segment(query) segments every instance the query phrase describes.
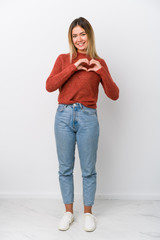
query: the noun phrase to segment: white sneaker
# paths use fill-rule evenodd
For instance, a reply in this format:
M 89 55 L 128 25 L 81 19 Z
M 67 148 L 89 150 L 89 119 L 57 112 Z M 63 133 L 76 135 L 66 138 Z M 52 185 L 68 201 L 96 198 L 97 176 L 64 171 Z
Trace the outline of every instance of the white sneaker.
M 65 230 L 69 229 L 70 225 L 74 220 L 74 217 L 72 213 L 70 212 L 64 212 L 64 214 L 62 218 L 59 223 L 58 229 L 61 230 Z
M 96 228 L 96 218 L 93 214 L 89 213 L 84 213 L 84 230 L 87 231 L 94 231 Z

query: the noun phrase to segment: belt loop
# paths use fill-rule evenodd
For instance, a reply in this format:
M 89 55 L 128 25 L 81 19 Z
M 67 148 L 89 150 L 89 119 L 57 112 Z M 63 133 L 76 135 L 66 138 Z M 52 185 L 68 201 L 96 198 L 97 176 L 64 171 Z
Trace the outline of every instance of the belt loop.
M 83 107 L 81 103 L 80 102 L 81 110 Z

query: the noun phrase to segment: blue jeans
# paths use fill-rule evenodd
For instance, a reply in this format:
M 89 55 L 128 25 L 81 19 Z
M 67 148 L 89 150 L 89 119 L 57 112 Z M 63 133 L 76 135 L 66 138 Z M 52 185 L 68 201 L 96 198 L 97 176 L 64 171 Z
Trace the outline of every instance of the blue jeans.
M 55 135 L 57 153 L 59 165 L 59 169 L 58 173 L 61 192 L 64 204 L 69 204 L 74 202 L 74 190 L 73 173 L 75 157 L 75 146 L 77 141 L 78 150 L 83 181 L 83 201 L 84 205 L 89 206 L 93 206 L 94 202 L 96 190 L 96 177 L 97 173 L 95 168 L 96 162 L 98 145 L 99 133 L 99 123 L 97 115 L 97 109 L 89 108 L 79 103 L 72 104 L 58 104 L 58 106 L 55 117 L 54 129 Z

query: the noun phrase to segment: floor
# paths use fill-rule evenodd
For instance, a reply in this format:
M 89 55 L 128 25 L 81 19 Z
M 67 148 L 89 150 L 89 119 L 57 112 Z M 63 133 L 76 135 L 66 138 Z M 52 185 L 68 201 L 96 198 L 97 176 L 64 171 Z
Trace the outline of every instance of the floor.
M 93 208 L 93 213 L 97 219 L 97 229 L 93 232 L 85 232 L 83 229 L 83 208 L 82 201 L 78 200 L 74 201 L 74 208 L 75 220 L 68 231 L 58 231 L 57 226 L 59 221 L 62 216 L 65 209 L 62 201 L 53 199 L 0 199 L 0 240 L 27 240 L 31 239 L 36 240 L 56 240 L 60 239 L 71 240 L 78 239 L 89 240 L 133 240 L 156 240 L 160 239 L 160 201 L 124 200 L 100 200 L 96 199 Z

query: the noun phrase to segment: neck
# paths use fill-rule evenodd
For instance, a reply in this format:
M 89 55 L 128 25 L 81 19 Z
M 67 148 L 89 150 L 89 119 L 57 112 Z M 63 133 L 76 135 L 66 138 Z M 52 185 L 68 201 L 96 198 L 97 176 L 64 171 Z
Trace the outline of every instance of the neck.
M 85 56 L 86 52 L 81 52 L 77 51 L 77 54 L 84 54 Z

